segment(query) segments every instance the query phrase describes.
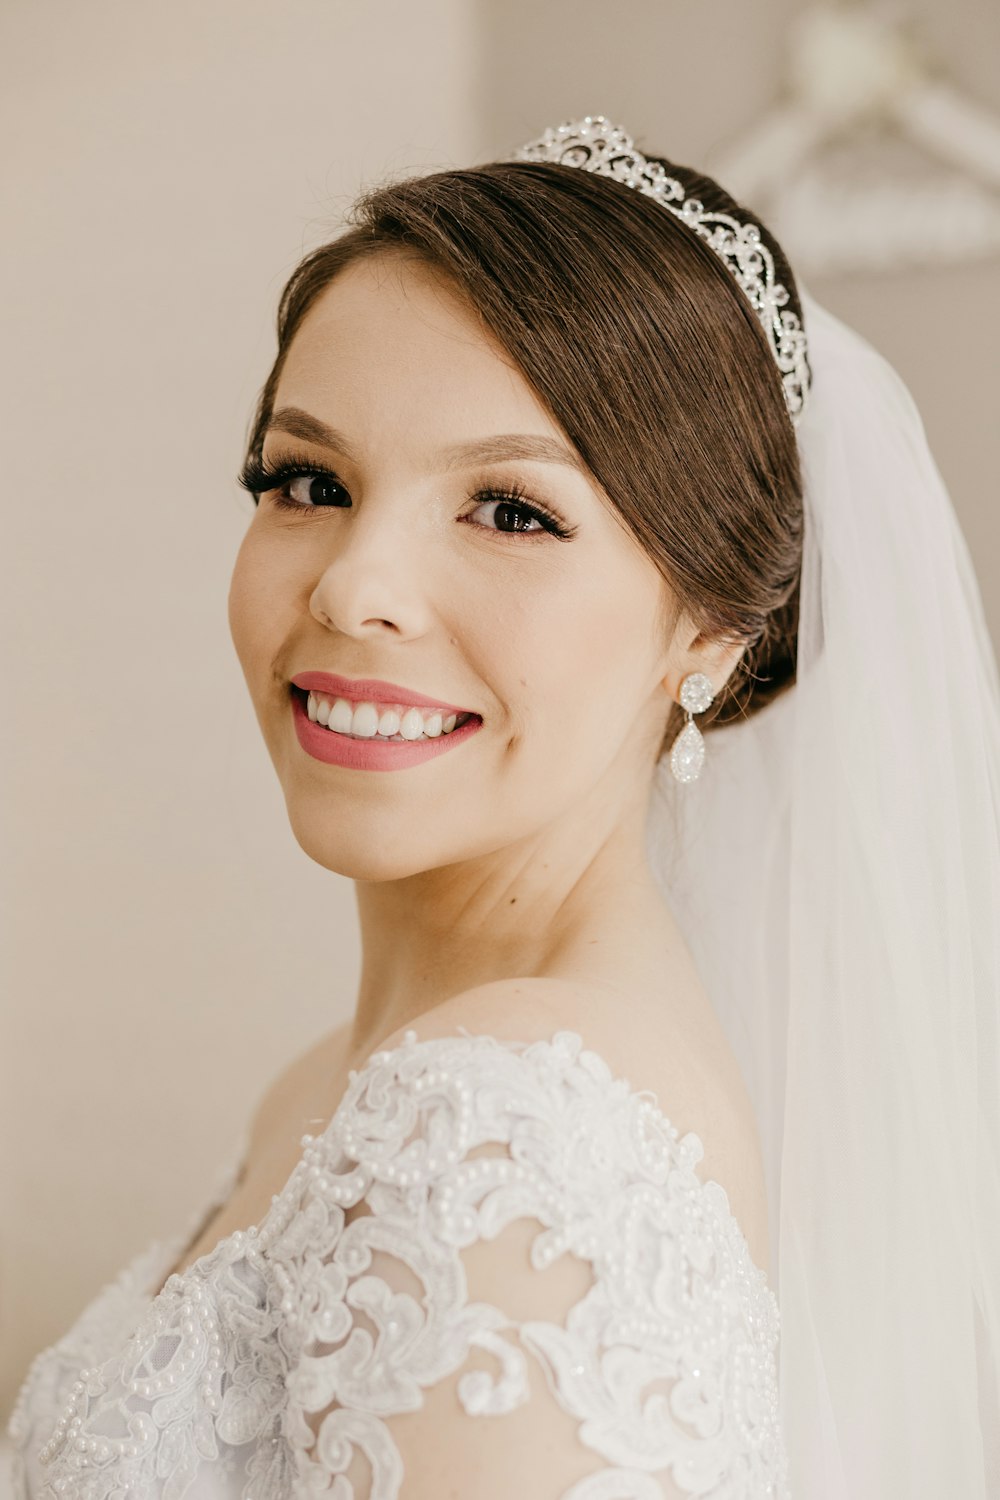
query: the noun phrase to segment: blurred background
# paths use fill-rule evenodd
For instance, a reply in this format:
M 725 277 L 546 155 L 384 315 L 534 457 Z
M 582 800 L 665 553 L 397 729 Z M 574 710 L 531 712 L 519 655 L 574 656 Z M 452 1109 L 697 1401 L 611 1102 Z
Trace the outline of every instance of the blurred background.
M 3 640 L 4 644 L 2 1030 L 0 1034 L 0 1417 L 4 1424 L 28 1365 L 150 1239 L 174 1234 L 203 1203 L 262 1091 L 281 1066 L 350 1014 L 360 968 L 352 883 L 315 866 L 296 845 L 231 644 L 225 612 L 229 573 L 253 506 L 234 482 L 254 401 L 274 354 L 274 312 L 282 283 L 305 252 L 334 234 L 358 189 L 382 178 L 498 157 L 563 119 L 604 112 L 628 128 L 641 147 L 707 170 L 774 227 L 806 287 L 891 359 L 914 394 L 977 566 L 989 625 L 1000 646 L 1000 377 L 1000 10 L 986 0 L 814 6 L 783 0 L 572 0 L 170 0 L 4 0 L 0 10 L 0 115 L 6 147 L 3 175 Z

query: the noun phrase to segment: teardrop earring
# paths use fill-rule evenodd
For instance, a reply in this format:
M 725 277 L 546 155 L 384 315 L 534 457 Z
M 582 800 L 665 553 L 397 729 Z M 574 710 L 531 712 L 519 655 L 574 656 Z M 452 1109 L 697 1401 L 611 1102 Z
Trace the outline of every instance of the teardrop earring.
M 714 691 L 710 680 L 704 673 L 693 673 L 684 677 L 680 687 L 680 702 L 687 712 L 687 723 L 675 740 L 671 750 L 670 767 L 675 779 L 684 783 L 696 780 L 700 775 L 704 761 L 705 749 L 703 736 L 693 721 L 693 714 L 705 711 L 714 700 Z

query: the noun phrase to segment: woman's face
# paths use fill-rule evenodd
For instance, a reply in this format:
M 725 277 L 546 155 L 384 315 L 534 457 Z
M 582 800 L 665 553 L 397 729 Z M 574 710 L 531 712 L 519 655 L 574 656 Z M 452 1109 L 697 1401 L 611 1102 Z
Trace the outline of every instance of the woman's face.
M 280 379 L 262 454 L 266 470 L 290 461 L 311 471 L 263 491 L 235 563 L 228 605 L 233 639 L 298 842 L 321 865 L 359 880 L 386 880 L 480 856 L 541 833 L 558 819 L 583 829 L 610 822 L 646 788 L 660 735 L 678 678 L 655 626 L 665 599 L 663 578 L 622 524 L 522 375 L 446 282 L 420 262 L 384 254 L 350 264 L 320 295 L 293 339 Z M 306 719 L 290 679 L 311 670 L 384 681 L 480 717 L 470 733 L 435 737 L 431 757 L 391 740 L 375 752 L 387 765 L 374 770 L 319 757 L 329 745 L 344 750 L 345 736 Z M 517 485 L 525 505 L 546 508 L 568 535 L 561 537 L 501 493 Z M 363 728 L 396 726 L 382 715 L 393 694 L 385 691 Z M 370 737 L 349 741 L 363 755 Z

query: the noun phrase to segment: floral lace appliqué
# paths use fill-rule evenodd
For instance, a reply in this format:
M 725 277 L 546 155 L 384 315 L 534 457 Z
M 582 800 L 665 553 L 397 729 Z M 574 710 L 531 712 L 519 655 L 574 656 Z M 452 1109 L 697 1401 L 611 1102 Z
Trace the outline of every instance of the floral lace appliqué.
M 681 1137 L 650 1097 L 635 1091 L 571 1030 L 531 1044 L 465 1034 L 420 1041 L 411 1030 L 400 1045 L 376 1053 L 356 1072 L 323 1135 L 303 1137 L 303 1156 L 258 1229 L 230 1236 L 152 1298 L 130 1333 L 82 1372 L 62 1413 L 51 1410 L 42 1460 L 47 1476 L 37 1495 L 24 1486 L 17 1500 L 183 1500 L 274 1500 L 323 1495 L 335 1500 L 396 1500 L 405 1473 L 391 1418 L 422 1408 L 425 1390 L 455 1374 L 461 1409 L 472 1420 L 498 1419 L 531 1401 L 528 1361 L 540 1368 L 553 1398 L 574 1421 L 579 1442 L 605 1466 L 562 1490 L 562 1500 L 663 1500 L 662 1482 L 703 1500 L 788 1500 L 787 1465 L 780 1431 L 776 1368 L 778 1304 L 754 1262 L 720 1184 L 697 1177 L 703 1144 L 693 1132 Z M 536 1221 L 529 1262 L 541 1272 L 569 1254 L 590 1268 L 590 1285 L 560 1320 L 518 1319 L 502 1306 L 469 1299 L 465 1252 L 520 1220 Z M 474 1350 L 489 1368 L 464 1369 Z M 361 1456 L 366 1479 L 360 1490 L 353 1478 Z

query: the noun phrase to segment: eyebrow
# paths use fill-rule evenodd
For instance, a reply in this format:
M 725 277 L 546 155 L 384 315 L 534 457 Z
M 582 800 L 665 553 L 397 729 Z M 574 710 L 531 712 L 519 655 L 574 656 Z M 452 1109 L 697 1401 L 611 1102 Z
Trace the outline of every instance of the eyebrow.
M 567 465 L 586 475 L 586 470 L 582 460 L 573 450 L 557 440 L 536 434 L 500 434 L 453 446 L 441 451 L 440 457 L 444 471 L 480 463 L 499 462 L 520 459 Z M 283 407 L 271 415 L 267 429 L 282 431 L 298 438 L 335 449 L 353 462 L 357 459 L 349 441 L 336 429 L 297 407 Z

